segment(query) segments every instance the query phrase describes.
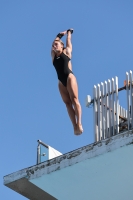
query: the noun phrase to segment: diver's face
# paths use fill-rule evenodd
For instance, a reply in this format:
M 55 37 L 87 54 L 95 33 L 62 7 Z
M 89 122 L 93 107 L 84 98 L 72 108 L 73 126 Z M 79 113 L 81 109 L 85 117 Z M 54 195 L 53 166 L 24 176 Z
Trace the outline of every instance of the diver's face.
M 63 47 L 61 43 L 58 41 L 54 41 L 52 46 L 54 51 L 57 52 L 58 52 L 62 51 L 62 47 Z

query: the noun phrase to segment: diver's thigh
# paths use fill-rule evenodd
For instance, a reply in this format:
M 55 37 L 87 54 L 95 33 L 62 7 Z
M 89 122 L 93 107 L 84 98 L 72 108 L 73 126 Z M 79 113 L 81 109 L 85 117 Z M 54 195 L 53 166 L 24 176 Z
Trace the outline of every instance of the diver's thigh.
M 69 95 L 71 99 L 74 98 L 78 98 L 78 86 L 77 81 L 75 76 L 71 73 L 72 74 L 69 74 L 67 81 L 67 88 Z
M 62 99 L 64 102 L 65 103 L 69 103 L 70 101 L 70 97 L 67 89 L 59 80 L 58 88 L 59 86 L 59 89 Z

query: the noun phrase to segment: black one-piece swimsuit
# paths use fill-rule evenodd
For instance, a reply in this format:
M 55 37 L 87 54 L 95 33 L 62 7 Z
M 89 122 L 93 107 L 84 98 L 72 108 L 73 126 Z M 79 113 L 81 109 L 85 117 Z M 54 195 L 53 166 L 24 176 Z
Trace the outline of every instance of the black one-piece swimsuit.
M 58 57 L 56 55 L 54 58 L 53 64 L 56 70 L 58 78 L 66 88 L 67 84 L 67 79 L 69 74 L 72 73 L 73 75 L 73 72 L 69 69 L 68 64 L 68 63 L 71 59 L 66 55 L 62 52 Z

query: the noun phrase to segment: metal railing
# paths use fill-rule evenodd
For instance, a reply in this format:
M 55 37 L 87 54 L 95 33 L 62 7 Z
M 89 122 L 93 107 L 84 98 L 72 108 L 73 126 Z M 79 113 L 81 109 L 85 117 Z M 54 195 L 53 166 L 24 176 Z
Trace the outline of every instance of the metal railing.
M 37 140 L 38 143 L 37 148 L 37 164 L 41 163 L 42 161 L 41 157 L 42 159 L 42 157 L 46 156 L 46 154 L 48 154 L 48 145 L 47 145 L 40 140 Z M 43 149 L 43 153 L 42 151 Z M 44 158 L 43 160 L 45 160 Z M 47 156 L 48 156 L 48 155 L 47 155 Z
M 37 140 L 38 143 L 37 148 L 37 164 L 44 162 L 44 161 L 49 160 L 51 159 L 59 156 L 63 154 L 52 147 L 46 144 L 40 140 Z
M 128 74 L 126 71 L 126 79 L 124 87 L 120 88 L 118 88 L 118 77 L 112 78 L 111 80 L 109 79 L 103 83 L 97 85 L 94 85 L 93 92 L 93 97 L 92 101 L 91 98 L 88 94 L 87 98 L 87 101 L 86 106 L 89 107 L 91 103 L 92 105 L 93 103 L 94 126 L 94 131 L 95 141 L 98 141 L 112 136 L 115 135 L 124 130 L 128 130 L 132 128 L 133 128 L 133 81 L 132 72 L 131 70 Z M 118 93 L 123 90 L 126 90 L 127 100 L 127 110 L 126 110 L 120 106 L 119 101 Z

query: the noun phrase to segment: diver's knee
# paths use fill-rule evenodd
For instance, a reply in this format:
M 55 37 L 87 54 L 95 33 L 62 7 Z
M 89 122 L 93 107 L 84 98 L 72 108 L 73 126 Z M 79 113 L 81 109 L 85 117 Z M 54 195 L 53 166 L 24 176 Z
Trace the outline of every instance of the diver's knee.
M 74 97 L 72 99 L 71 97 L 72 104 L 75 105 L 79 105 L 79 101 L 78 98 Z
M 72 106 L 72 104 L 71 100 L 66 100 L 68 101 L 64 101 L 65 104 L 67 108 Z

